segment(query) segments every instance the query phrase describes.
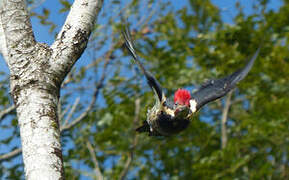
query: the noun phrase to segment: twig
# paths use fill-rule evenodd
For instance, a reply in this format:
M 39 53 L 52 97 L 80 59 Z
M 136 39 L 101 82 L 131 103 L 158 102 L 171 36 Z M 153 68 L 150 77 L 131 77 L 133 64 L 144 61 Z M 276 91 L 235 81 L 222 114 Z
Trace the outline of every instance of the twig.
M 64 109 L 65 110 L 61 112 L 61 110 L 59 110 L 60 114 L 59 112 L 59 119 L 62 120 L 63 119 L 65 115 L 71 107 L 71 104 L 70 104 Z
M 103 66 L 103 71 L 100 79 L 96 86 L 93 94 L 92 99 L 89 105 L 84 112 L 80 115 L 75 120 L 68 124 L 64 125 L 63 124 L 60 128 L 61 132 L 64 131 L 65 131 L 75 126 L 76 125 L 85 118 L 93 107 L 95 103 L 98 96 L 100 90 L 103 86 L 104 81 L 105 79 L 106 73 L 106 69 L 108 65 L 110 58 L 107 58 Z
M 96 175 L 96 179 L 99 180 L 103 180 L 103 176 L 100 169 L 99 164 L 96 157 L 94 148 L 93 148 L 92 144 L 88 141 L 87 140 L 87 144 L 86 144 L 93 162 L 95 167 L 94 170 Z
M 11 106 L 5 109 L 0 112 L 0 120 L 4 119 L 6 115 L 7 115 L 16 109 L 15 105 L 11 105 Z
M 20 148 L 18 148 L 8 153 L 1 155 L 0 156 L 0 162 L 4 161 L 17 156 L 18 155 L 22 152 L 22 149 Z
M 230 91 L 227 96 L 225 104 L 223 108 L 222 114 L 221 125 L 221 148 L 224 149 L 226 147 L 228 138 L 227 137 L 227 127 L 226 125 L 228 117 L 228 113 L 231 103 L 231 99 L 233 91 Z
M 68 124 L 68 122 L 72 117 L 73 113 L 75 112 L 76 108 L 79 103 L 80 99 L 81 98 L 77 97 L 71 109 L 64 122 L 64 125 Z

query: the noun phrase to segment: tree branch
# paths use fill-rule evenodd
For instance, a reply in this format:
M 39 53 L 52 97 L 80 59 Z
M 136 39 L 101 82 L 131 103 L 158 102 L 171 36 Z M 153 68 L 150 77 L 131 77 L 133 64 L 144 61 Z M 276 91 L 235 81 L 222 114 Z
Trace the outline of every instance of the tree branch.
M 99 13 L 102 6 L 103 0 L 75 0 L 73 4 L 63 27 L 51 47 L 53 51 L 51 60 L 52 64 L 52 68 L 57 72 L 65 76 L 70 70 L 73 65 L 80 56 L 86 47 L 88 40 L 89 36 L 91 32 L 96 18 Z
M 0 112 L 0 121 L 5 118 L 6 114 L 7 115 L 16 109 L 15 105 L 11 105 L 11 106 L 5 109 Z
M 80 99 L 81 98 L 77 97 L 72 107 L 71 108 L 70 112 L 69 113 L 65 119 L 64 124 L 64 125 L 68 124 L 69 120 L 71 119 L 73 114 L 75 111 L 77 106 L 78 106 Z
M 225 104 L 223 108 L 222 114 L 221 125 L 221 146 L 223 150 L 226 147 L 227 143 L 227 128 L 226 124 L 227 122 L 229 109 L 231 104 L 231 99 L 233 92 L 234 91 L 230 91 L 227 96 Z
M 87 141 L 87 147 L 92 158 L 93 163 L 94 163 L 95 168 L 94 169 L 96 175 L 96 179 L 99 180 L 103 180 L 103 176 L 99 167 L 99 164 L 96 157 L 94 148 L 93 147 L 89 141 Z
M 32 27 L 30 21 L 29 15 L 26 8 L 26 0 L 20 0 L 18 1 L 1 1 L 0 14 L 1 25 L 0 30 L 1 36 L 0 40 L 1 44 L 1 52 L 9 67 L 11 74 L 14 74 L 14 71 L 18 71 L 27 60 L 27 57 L 31 56 L 31 52 L 35 49 L 36 42 L 33 34 Z M 8 58 L 10 54 L 13 55 L 13 58 Z M 15 67 L 14 64 L 18 64 Z
M 92 99 L 90 103 L 84 112 L 73 121 L 71 123 L 62 125 L 60 128 L 61 131 L 64 131 L 69 129 L 76 125 L 85 118 L 93 107 L 95 103 L 98 96 L 100 90 L 103 86 L 104 81 L 106 76 L 106 71 L 108 64 L 110 60 L 110 58 L 108 57 L 105 62 L 103 66 L 103 71 L 100 79 L 96 86 L 93 94 Z
M 6 154 L 0 155 L 0 162 L 7 160 L 8 160 L 19 155 L 22 151 L 22 149 L 20 148 L 16 148 L 18 149 L 15 149 L 12 151 Z

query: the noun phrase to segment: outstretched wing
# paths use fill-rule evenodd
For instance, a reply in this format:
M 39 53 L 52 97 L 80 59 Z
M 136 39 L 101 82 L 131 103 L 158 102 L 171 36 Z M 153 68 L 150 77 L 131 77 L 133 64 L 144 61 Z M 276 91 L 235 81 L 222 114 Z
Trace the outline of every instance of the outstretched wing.
M 210 80 L 201 86 L 196 92 L 192 94 L 192 99 L 196 101 L 196 110 L 200 109 L 203 106 L 208 103 L 224 96 L 231 90 L 235 87 L 238 82 L 245 78 L 245 77 L 253 66 L 254 62 L 258 55 L 260 50 L 260 47 L 259 47 L 248 63 L 244 68 L 240 69 L 232 74 L 226 77 L 219 79 L 214 80 Z
M 126 26 L 124 31 L 122 31 L 123 36 L 125 40 L 125 43 L 126 47 L 133 58 L 138 66 L 145 76 L 149 85 L 153 90 L 157 96 L 160 102 L 162 102 L 163 94 L 162 89 L 160 85 L 153 75 L 145 69 L 143 65 L 140 61 L 138 56 L 137 55 L 135 51 L 134 44 L 131 37 L 130 32 L 127 26 Z

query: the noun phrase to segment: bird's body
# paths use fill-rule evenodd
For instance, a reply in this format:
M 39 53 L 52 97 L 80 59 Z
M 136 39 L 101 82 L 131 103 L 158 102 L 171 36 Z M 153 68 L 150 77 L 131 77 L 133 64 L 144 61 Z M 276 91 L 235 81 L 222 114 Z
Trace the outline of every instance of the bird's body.
M 174 97 L 174 106 L 169 105 L 160 85 L 156 79 L 146 70 L 140 61 L 135 51 L 133 43 L 127 26 L 124 32 L 123 30 L 123 35 L 125 40 L 125 44 L 136 63 L 139 67 L 145 76 L 148 84 L 152 89 L 155 94 L 156 104 L 152 108 L 148 110 L 147 115 L 147 119 L 142 123 L 144 124 L 135 130 L 141 132 L 148 132 L 149 136 L 168 136 L 176 134 L 182 131 L 187 128 L 192 118 L 193 114 L 197 112 L 201 107 L 210 102 L 220 98 L 224 96 L 235 87 L 237 83 L 243 79 L 248 73 L 252 67 L 254 62 L 257 57 L 259 52 L 260 47 L 258 49 L 245 67 L 241 69 L 230 75 L 223 78 L 209 81 L 203 84 L 200 89 L 190 95 L 190 92 L 184 89 L 179 89 L 175 92 Z
M 175 115 L 175 110 L 173 107 L 169 107 L 165 104 L 161 109 L 158 104 L 156 104 L 150 109 L 148 109 L 146 122 L 145 120 L 143 124 L 143 125 L 137 129 L 137 131 L 142 132 L 149 132 L 150 137 L 151 136 L 168 136 L 174 134 L 176 134 L 187 128 L 188 124 L 189 126 L 191 116 L 190 115 L 190 109 L 186 108 L 177 115 Z
M 143 123 L 143 125 L 136 129 L 139 132 L 148 132 L 150 136 L 168 136 L 172 135 L 177 134 L 187 128 L 190 123 L 193 114 L 196 110 L 192 98 L 187 90 L 180 89 L 175 93 L 175 97 L 174 99 L 175 105 L 173 106 L 168 103 L 167 100 L 162 103 L 160 103 L 157 98 L 155 105 L 147 111 L 147 119 Z

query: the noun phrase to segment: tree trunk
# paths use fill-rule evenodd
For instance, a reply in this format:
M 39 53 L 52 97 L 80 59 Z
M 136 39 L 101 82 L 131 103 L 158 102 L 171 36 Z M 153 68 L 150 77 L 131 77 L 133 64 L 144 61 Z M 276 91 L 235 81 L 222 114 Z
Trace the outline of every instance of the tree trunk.
M 30 87 L 13 91 L 12 95 L 17 106 L 17 113 L 22 143 L 22 148 L 23 160 L 25 165 L 26 179 L 39 179 L 39 177 L 44 177 L 48 179 L 63 179 L 64 175 L 60 139 L 59 123 L 57 117 L 57 106 L 59 90 L 58 88 L 54 90 L 48 85 L 40 84 L 38 81 Z M 17 82 L 12 84 L 18 84 Z
M 0 0 L 0 52 L 4 58 L 10 70 L 10 82 L 11 94 L 15 103 L 20 131 L 25 172 L 26 179 L 52 179 L 50 180 L 64 179 L 64 172 L 60 139 L 60 131 L 58 119 L 57 108 L 59 97 L 60 86 L 66 75 L 80 56 L 86 47 L 93 25 L 102 5 L 102 0 L 75 0 L 64 25 L 60 33 L 51 47 L 36 42 L 33 33 L 28 13 L 26 7 L 25 0 Z

